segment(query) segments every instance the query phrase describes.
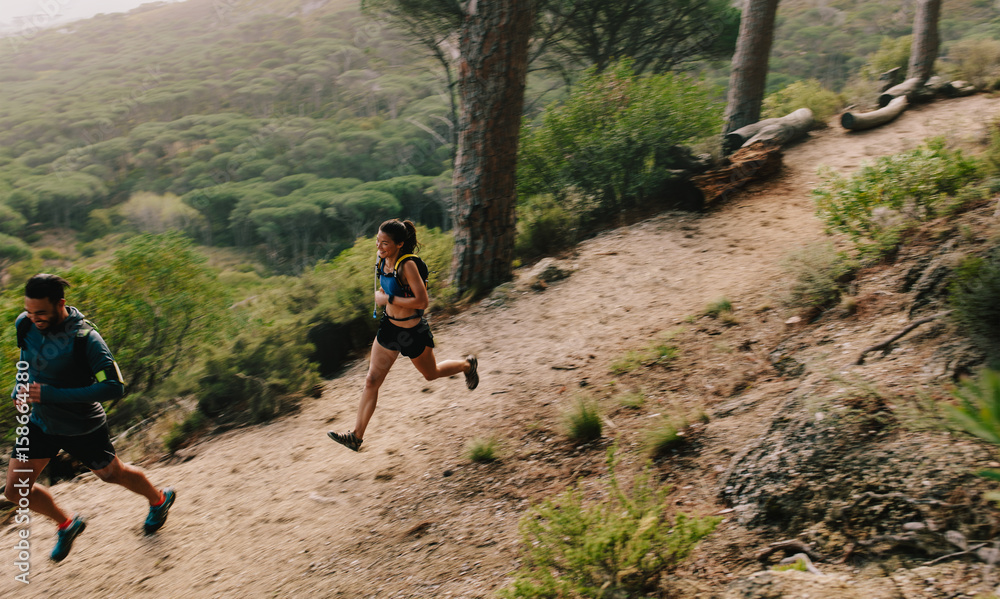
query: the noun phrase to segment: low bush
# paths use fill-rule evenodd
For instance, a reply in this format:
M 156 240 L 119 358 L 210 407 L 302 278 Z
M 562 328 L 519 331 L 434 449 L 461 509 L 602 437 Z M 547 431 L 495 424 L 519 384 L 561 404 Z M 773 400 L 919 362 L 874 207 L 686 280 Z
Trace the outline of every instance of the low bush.
M 954 278 L 949 288 L 950 302 L 954 310 L 954 316 L 973 341 L 986 353 L 991 366 L 1000 369 L 1000 304 L 997 300 L 1000 295 L 1000 251 L 995 251 L 989 259 L 970 257 L 964 260 L 956 270 Z
M 816 126 L 825 126 L 828 120 L 836 114 L 845 104 L 842 95 L 824 88 L 818 80 L 811 79 L 792 83 L 779 91 L 767 96 L 764 100 L 762 117 L 767 118 L 781 117 L 801 108 L 808 108 L 813 112 Z
M 652 341 L 643 350 L 629 350 L 620 358 L 611 363 L 609 368 L 612 374 L 620 375 L 629 373 L 644 365 L 669 362 L 675 359 L 679 354 L 679 350 L 677 346 L 670 343 L 673 333 L 661 334 L 661 339 Z
M 981 372 L 977 379 L 964 381 L 954 392 L 954 396 L 960 403 L 956 406 L 946 406 L 946 410 L 955 424 L 963 430 L 990 443 L 1000 446 L 1000 375 L 997 371 L 986 369 Z
M 646 430 L 644 436 L 644 448 L 646 452 L 650 457 L 655 458 L 662 456 L 672 449 L 676 448 L 684 443 L 685 439 L 680 433 L 683 426 L 679 427 L 668 418 L 661 418 Z
M 908 35 L 895 38 L 883 37 L 878 50 L 870 56 L 866 64 L 861 68 L 860 72 L 863 77 L 876 81 L 880 75 L 894 68 L 898 68 L 905 72 L 908 66 L 912 42 L 912 36 Z
M 499 447 L 499 441 L 494 437 L 478 437 L 471 440 L 466 447 L 465 452 L 465 456 L 471 461 L 477 463 L 488 463 L 498 459 Z
M 619 394 L 616 398 L 618 402 L 622 407 L 632 409 L 641 409 L 645 403 L 646 395 L 641 391 L 632 391 Z
M 565 206 L 570 200 L 565 200 L 561 203 L 548 194 L 527 197 L 517 206 L 517 235 L 515 245 L 515 255 L 522 260 L 529 260 L 540 256 L 551 255 L 569 247 L 577 241 L 578 217 L 573 209 Z
M 650 205 L 663 199 L 665 186 L 672 178 L 671 169 L 684 168 L 684 155 L 676 146 L 693 142 L 718 130 L 722 122 L 722 106 L 712 89 L 685 75 L 670 73 L 648 76 L 637 76 L 627 60 L 611 66 L 601 73 L 591 73 L 578 83 L 566 103 L 547 108 L 538 126 L 526 122 L 522 132 L 518 163 L 518 191 L 520 198 L 549 193 L 559 202 L 576 193 L 590 202 L 580 214 L 581 222 L 587 225 L 606 221 L 623 210 Z
M 947 54 L 951 66 L 950 73 L 952 79 L 967 81 L 982 90 L 994 88 L 1000 80 L 1000 40 L 992 39 L 960 39 L 949 46 Z
M 942 139 L 934 139 L 912 151 L 876 159 L 872 164 L 866 165 L 850 176 L 843 176 L 829 169 L 822 170 L 823 186 L 813 191 L 819 215 L 829 230 L 844 233 L 852 239 L 864 258 L 876 259 L 895 251 L 901 242 L 904 232 L 916 223 L 936 217 L 943 206 L 953 211 L 952 202 L 947 199 L 980 176 L 981 165 L 978 160 L 964 155 L 961 151 L 948 149 Z
M 188 415 L 183 421 L 174 424 L 169 432 L 164 439 L 163 443 L 166 450 L 171 453 L 182 447 L 190 438 L 194 433 L 204 428 L 208 422 L 208 418 L 199 410 L 195 410 Z
M 783 263 L 783 268 L 790 276 L 792 283 L 789 293 L 788 301 L 790 305 L 807 308 L 825 308 L 837 302 L 844 289 L 846 280 L 855 272 L 857 265 L 842 252 L 837 252 L 832 243 L 828 242 L 809 244 L 802 249 L 787 256 Z
M 238 421 L 246 419 L 255 423 L 266 421 L 277 415 L 280 409 L 287 407 L 285 400 L 306 393 L 319 383 L 316 366 L 308 359 L 314 348 L 304 341 L 305 333 L 301 327 L 260 325 L 241 335 L 228 347 L 208 358 L 205 363 L 205 372 L 199 382 L 198 409 L 210 417 Z
M 578 443 L 586 443 L 600 438 L 603 430 L 603 423 L 598 407 L 591 401 L 580 398 L 567 411 L 564 416 L 568 439 Z
M 708 304 L 705 309 L 704 314 L 711 317 L 716 318 L 726 312 L 732 313 L 733 307 L 731 301 L 727 298 L 723 297 Z
M 507 599 L 574 597 L 589 598 L 642 597 L 655 591 L 662 577 L 685 558 L 702 539 L 712 532 L 720 521 L 718 517 L 693 518 L 681 513 L 672 518 L 666 512 L 668 486 L 657 488 L 652 484 L 649 467 L 636 477 L 630 490 L 620 488 L 615 472 L 617 463 L 613 446 L 608 452 L 608 498 L 600 501 L 587 501 L 577 487 L 532 508 L 521 520 L 522 564 L 512 584 L 499 593 Z

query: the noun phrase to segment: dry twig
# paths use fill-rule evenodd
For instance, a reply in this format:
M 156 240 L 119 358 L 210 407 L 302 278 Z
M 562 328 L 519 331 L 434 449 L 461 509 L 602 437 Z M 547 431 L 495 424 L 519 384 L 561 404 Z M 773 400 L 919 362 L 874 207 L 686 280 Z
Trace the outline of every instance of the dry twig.
M 886 348 L 894 342 L 907 334 L 914 329 L 923 324 L 928 323 L 951 313 L 951 310 L 947 310 L 928 317 L 920 319 L 911 323 L 901 331 L 890 338 L 868 348 L 862 351 L 854 364 L 863 365 L 865 355 L 870 352 Z

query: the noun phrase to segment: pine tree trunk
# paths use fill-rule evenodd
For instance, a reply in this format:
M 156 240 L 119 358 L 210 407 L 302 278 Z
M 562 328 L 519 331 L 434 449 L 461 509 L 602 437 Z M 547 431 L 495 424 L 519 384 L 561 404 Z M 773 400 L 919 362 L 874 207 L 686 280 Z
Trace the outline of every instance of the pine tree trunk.
M 763 100 L 768 69 L 768 61 L 773 39 L 774 26 L 779 0 L 745 0 L 735 54 L 733 59 L 726 112 L 726 123 L 724 135 L 759 120 Z
M 535 0 L 472 0 L 461 30 L 458 83 L 461 105 L 458 148 L 454 166 L 455 242 L 452 262 L 453 282 L 459 294 L 483 292 L 510 278 L 515 237 L 516 163 L 527 68 L 528 44 L 536 9 Z
M 939 49 L 938 23 L 941 9 L 941 0 L 917 0 L 914 21 L 910 60 L 908 66 L 907 79 L 918 78 L 922 84 L 932 75 L 935 61 L 937 57 Z

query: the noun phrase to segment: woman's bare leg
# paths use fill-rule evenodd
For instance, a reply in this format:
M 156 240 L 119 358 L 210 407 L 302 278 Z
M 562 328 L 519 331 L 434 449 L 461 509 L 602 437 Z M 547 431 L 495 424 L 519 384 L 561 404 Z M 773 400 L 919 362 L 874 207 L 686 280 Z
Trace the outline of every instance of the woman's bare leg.
M 466 372 L 470 367 L 468 360 L 448 360 L 437 363 L 433 352 L 433 348 L 428 347 L 416 358 L 410 359 L 419 372 L 429 381 Z
M 394 362 L 399 355 L 398 351 L 390 350 L 380 345 L 376 339 L 372 347 L 369 370 L 366 378 L 361 400 L 358 411 L 356 425 L 353 432 L 358 439 L 362 439 L 368 424 L 376 408 L 379 389 Z

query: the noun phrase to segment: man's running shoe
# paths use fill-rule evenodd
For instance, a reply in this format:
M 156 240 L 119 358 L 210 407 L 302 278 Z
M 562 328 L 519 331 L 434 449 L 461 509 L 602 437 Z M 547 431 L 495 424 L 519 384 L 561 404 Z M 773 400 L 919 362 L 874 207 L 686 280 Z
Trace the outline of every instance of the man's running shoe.
M 57 540 L 54 548 L 50 555 L 51 560 L 58 562 L 64 559 L 70 552 L 73 543 L 76 537 L 86 529 L 86 520 L 78 514 L 74 516 L 71 524 L 64 529 L 57 531 Z
M 479 385 L 479 377 L 477 372 L 478 362 L 476 355 L 469 355 L 466 359 L 470 365 L 470 369 L 465 374 L 466 384 L 469 390 L 473 390 Z
M 161 528 L 166 522 L 169 510 L 175 500 L 176 494 L 173 488 L 166 488 L 163 492 L 164 498 L 163 502 L 157 506 L 150 506 L 148 514 L 144 524 L 144 530 L 146 534 L 152 534 Z
M 363 441 L 355 435 L 353 431 L 346 433 L 337 433 L 329 430 L 328 435 L 331 439 L 353 451 L 358 452 Z

